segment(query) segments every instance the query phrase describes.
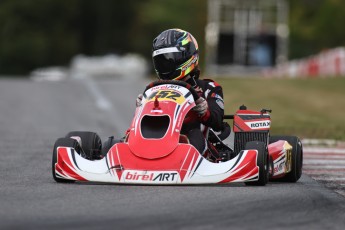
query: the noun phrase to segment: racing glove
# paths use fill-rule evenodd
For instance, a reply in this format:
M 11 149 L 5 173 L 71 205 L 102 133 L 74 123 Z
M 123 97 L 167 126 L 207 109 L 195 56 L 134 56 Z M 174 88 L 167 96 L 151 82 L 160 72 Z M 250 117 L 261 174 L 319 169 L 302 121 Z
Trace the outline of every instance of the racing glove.
M 137 97 L 136 102 L 136 107 L 140 107 L 142 105 L 141 101 L 142 103 L 143 94 L 139 94 Z
M 206 113 L 208 110 L 208 104 L 206 100 L 202 97 L 200 97 L 200 98 L 196 100 L 196 106 L 192 109 L 201 117 L 203 117 Z

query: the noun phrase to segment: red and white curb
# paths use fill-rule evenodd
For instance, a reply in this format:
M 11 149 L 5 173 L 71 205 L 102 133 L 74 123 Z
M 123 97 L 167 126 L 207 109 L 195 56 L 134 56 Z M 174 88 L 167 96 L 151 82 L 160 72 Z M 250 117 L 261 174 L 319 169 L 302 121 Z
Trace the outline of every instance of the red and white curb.
M 332 189 L 340 194 L 345 196 L 345 148 L 323 147 L 304 147 L 303 150 L 304 154 L 303 161 L 303 172 L 310 176 L 314 179 L 323 183 L 328 187 L 332 188 Z

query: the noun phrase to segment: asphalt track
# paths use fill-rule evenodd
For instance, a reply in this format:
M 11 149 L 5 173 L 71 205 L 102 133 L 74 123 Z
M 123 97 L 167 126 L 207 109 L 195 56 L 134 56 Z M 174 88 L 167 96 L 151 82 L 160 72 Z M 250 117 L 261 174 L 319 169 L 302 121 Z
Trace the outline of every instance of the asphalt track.
M 56 139 L 72 130 L 90 130 L 98 132 L 102 138 L 112 135 L 119 135 L 124 132 L 133 116 L 135 96 L 143 90 L 144 81 L 131 82 L 120 80 L 108 80 L 92 81 L 70 80 L 59 82 L 36 82 L 22 79 L 12 80 L 4 78 L 0 80 L 0 229 L 182 229 L 345 229 L 345 198 L 305 175 L 296 184 L 271 183 L 264 187 L 247 187 L 242 184 L 215 186 L 120 186 L 106 184 L 58 184 L 52 179 L 51 170 L 52 147 Z

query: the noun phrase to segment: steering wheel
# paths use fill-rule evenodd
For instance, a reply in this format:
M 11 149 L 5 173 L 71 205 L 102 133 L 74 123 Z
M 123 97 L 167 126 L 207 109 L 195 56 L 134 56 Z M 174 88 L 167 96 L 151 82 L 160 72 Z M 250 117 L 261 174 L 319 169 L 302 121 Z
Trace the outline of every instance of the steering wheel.
M 166 84 L 171 84 L 181 86 L 187 88 L 191 93 L 195 101 L 200 98 L 199 94 L 196 91 L 191 85 L 183 81 L 173 80 L 159 80 L 157 81 L 152 82 L 148 85 L 147 85 L 144 91 L 144 92 L 153 87 Z

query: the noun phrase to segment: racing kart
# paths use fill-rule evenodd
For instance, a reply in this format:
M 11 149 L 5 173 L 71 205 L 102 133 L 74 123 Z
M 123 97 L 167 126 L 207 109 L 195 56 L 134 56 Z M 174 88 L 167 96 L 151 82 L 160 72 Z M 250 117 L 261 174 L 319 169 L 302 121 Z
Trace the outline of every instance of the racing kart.
M 57 139 L 54 146 L 52 161 L 52 172 L 55 182 L 67 182 L 84 181 L 127 184 L 213 184 L 237 182 L 243 182 L 247 185 L 266 185 L 271 180 L 295 182 L 301 177 L 302 169 L 303 150 L 299 138 L 292 136 L 270 136 L 270 111 L 266 109 L 259 111 L 248 110 L 244 105 L 233 115 L 225 115 L 223 119 L 232 119 L 234 136 L 233 147 L 224 144 L 224 139 L 228 138 L 230 132 L 229 125 L 225 122 L 222 132 L 216 132 L 209 128 L 205 127 L 204 134 L 208 144 L 208 150 L 204 153 L 200 153 L 181 132 L 183 121 L 187 119 L 199 96 L 197 92 L 189 84 L 179 81 L 157 81 L 148 85 L 144 92 L 141 106 L 136 108 L 135 114 L 129 129 L 123 139 L 117 140 L 112 137 L 102 144 L 100 137 L 94 132 L 75 131 L 68 133 L 65 137 Z

